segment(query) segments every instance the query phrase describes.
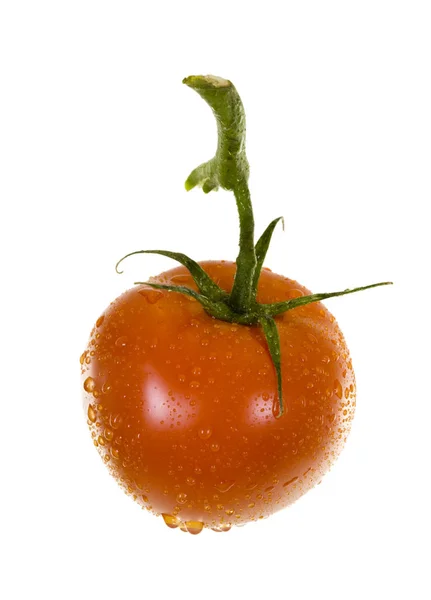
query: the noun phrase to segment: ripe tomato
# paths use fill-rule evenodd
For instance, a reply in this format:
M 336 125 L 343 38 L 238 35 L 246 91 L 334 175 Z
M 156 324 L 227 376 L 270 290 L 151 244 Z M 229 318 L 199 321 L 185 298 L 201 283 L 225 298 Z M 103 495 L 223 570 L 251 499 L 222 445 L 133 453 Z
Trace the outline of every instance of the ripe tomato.
M 219 531 L 263 518 L 292 503 L 318 483 L 338 455 L 349 431 L 355 408 L 355 379 L 344 337 L 331 313 L 319 302 L 298 307 L 277 317 L 282 357 L 282 376 L 285 411 L 278 419 L 277 382 L 274 367 L 261 327 L 234 324 L 218 320 L 208 315 L 199 302 L 182 294 L 140 285 L 129 290 L 112 303 L 97 321 L 86 351 L 81 358 L 85 405 L 91 434 L 101 456 L 122 487 L 143 507 L 164 518 L 167 525 L 198 534 L 204 526 Z M 310 294 L 301 284 L 264 269 L 259 280 L 258 302 L 270 303 Z M 230 292 L 236 269 L 234 262 L 201 262 L 202 267 L 221 288 Z M 163 273 L 151 281 L 197 289 L 189 272 L 182 266 Z

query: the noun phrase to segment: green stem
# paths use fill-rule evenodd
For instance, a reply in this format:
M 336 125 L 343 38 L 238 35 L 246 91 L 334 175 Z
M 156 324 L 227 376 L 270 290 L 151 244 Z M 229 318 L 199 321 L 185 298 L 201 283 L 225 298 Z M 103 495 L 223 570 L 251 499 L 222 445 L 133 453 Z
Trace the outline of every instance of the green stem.
M 240 225 L 240 230 L 239 253 L 236 260 L 237 268 L 229 302 L 232 308 L 237 312 L 245 314 L 250 310 L 252 300 L 254 275 L 257 263 L 254 242 L 254 220 L 250 194 L 247 184 L 243 185 L 239 185 L 235 187 L 234 192 L 238 210 Z
M 218 144 L 215 157 L 193 170 L 184 184 L 188 191 L 199 184 L 205 193 L 220 187 L 234 192 L 238 211 L 240 227 L 239 252 L 236 263 L 237 268 L 229 303 L 234 311 L 241 314 L 247 313 L 251 306 L 254 274 L 256 267 L 256 254 L 254 244 L 254 219 L 248 184 L 249 167 L 245 151 L 245 115 L 243 105 L 236 89 L 230 81 L 215 76 L 191 76 L 182 81 L 197 92 L 212 108 L 217 123 L 218 135 Z

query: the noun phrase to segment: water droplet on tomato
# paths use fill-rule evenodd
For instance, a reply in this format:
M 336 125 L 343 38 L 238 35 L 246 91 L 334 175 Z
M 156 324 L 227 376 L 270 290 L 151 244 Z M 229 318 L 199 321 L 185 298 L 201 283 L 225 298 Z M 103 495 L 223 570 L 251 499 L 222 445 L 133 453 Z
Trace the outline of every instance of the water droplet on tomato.
M 195 485 L 196 481 L 193 477 L 187 477 L 186 481 L 188 485 L 192 486 Z
M 187 494 L 185 493 L 179 493 L 176 497 L 177 502 L 180 504 L 185 504 L 187 500 Z
M 116 414 L 116 415 L 111 414 L 109 420 L 110 424 L 113 429 L 117 429 L 121 426 L 122 422 L 122 418 L 120 414 Z
M 183 285 L 187 283 L 192 282 L 192 278 L 191 275 L 187 274 L 181 274 L 177 275 L 174 275 L 171 279 L 172 283 Z
M 226 532 L 230 530 L 231 529 L 231 525 L 229 524 L 222 524 L 212 528 L 213 531 L 218 532 Z
M 334 383 L 334 390 L 338 398 L 342 399 L 343 392 L 341 384 L 339 380 L 337 378 Z
M 246 490 L 250 491 L 256 488 L 257 486 L 257 482 L 252 482 L 254 481 L 247 483 L 245 487 Z
M 115 345 L 118 347 L 125 347 L 127 344 L 128 340 L 127 336 L 121 336 L 115 341 Z
M 107 441 L 112 441 L 114 434 L 112 430 L 108 428 L 107 427 L 104 431 L 104 436 Z
M 190 534 L 195 535 L 199 534 L 202 530 L 204 525 L 204 523 L 199 521 L 186 521 L 185 524 L 186 529 Z
M 80 359 L 80 364 L 83 365 L 86 357 L 87 355 L 87 351 L 85 351 L 81 354 Z
M 158 302 L 163 296 L 163 294 L 160 290 L 152 289 L 144 289 L 139 291 L 139 294 L 150 304 L 154 304 Z
M 226 509 L 225 512 L 228 516 L 230 516 L 234 514 L 234 509 Z
M 289 480 L 283 484 L 283 487 L 286 487 L 290 485 L 299 479 L 297 478 L 299 477 L 293 477 L 293 478 Z
M 212 429 L 208 427 L 204 427 L 200 429 L 199 428 L 198 434 L 199 438 L 203 440 L 206 440 L 210 438 L 212 434 Z
M 105 318 L 104 315 L 102 315 L 97 319 L 96 323 L 96 327 L 100 327 L 104 321 Z
M 91 393 L 95 390 L 96 386 L 96 384 L 93 378 L 91 377 L 87 377 L 84 382 L 83 386 L 86 392 Z
M 102 387 L 102 392 L 105 394 L 107 394 L 111 392 L 112 391 L 112 387 L 109 383 L 105 382 Z
M 223 493 L 225 493 L 229 491 L 235 484 L 235 480 L 220 480 L 214 487 L 219 491 Z
M 288 295 L 289 299 L 297 298 L 303 296 L 304 294 L 301 290 L 297 289 L 293 289 L 289 291 Z
M 168 514 L 162 513 L 162 517 L 166 525 L 170 528 L 178 528 L 181 522 L 178 518 L 172 515 Z
M 275 418 L 278 418 L 280 414 L 280 405 L 278 397 L 275 397 L 272 406 L 272 413 Z M 286 412 L 286 407 L 285 410 Z
M 220 445 L 218 443 L 214 442 L 213 442 L 210 447 L 211 451 L 214 452 L 218 452 L 220 449 Z
M 91 404 L 88 406 L 88 410 L 87 412 L 88 418 L 92 423 L 96 422 L 96 414 L 94 409 Z
M 252 502 L 248 504 L 248 507 L 251 508 L 255 507 L 255 503 L 253 502 Z

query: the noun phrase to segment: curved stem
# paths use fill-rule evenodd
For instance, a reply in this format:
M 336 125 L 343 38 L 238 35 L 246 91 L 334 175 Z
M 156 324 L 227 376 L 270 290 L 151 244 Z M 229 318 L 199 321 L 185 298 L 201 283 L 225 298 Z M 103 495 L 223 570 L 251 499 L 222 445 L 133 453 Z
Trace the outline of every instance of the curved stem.
M 234 311 L 243 314 L 249 311 L 251 305 L 254 274 L 256 266 L 256 254 L 254 246 L 254 219 L 248 184 L 249 167 L 245 151 L 245 115 L 243 106 L 237 90 L 230 81 L 215 76 L 189 76 L 183 82 L 197 92 L 211 107 L 217 122 L 218 136 L 218 145 L 214 158 L 198 166 L 189 176 L 185 184 L 187 191 L 200 184 L 206 193 L 220 187 L 234 192 L 239 216 L 240 228 L 239 253 L 237 259 L 237 269 L 229 303 Z

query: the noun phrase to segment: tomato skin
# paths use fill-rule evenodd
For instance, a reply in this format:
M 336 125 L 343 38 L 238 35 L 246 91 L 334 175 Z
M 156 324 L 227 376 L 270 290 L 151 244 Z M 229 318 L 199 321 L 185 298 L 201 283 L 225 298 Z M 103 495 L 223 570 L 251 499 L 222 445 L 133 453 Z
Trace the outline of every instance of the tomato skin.
M 176 526 L 186 522 L 191 533 L 199 533 L 201 525 L 218 530 L 265 517 L 295 501 L 320 481 L 340 452 L 350 428 L 355 406 L 355 379 L 345 340 L 334 318 L 321 303 L 310 304 L 287 312 L 277 318 L 281 349 L 285 414 L 276 419 L 278 407 L 275 371 L 260 326 L 248 327 L 215 320 L 207 315 L 199 303 L 178 293 L 155 290 L 145 286 L 135 286 L 113 302 L 98 320 L 85 353 L 81 357 L 85 408 L 94 443 L 120 485 L 144 507 L 158 514 L 164 514 L 167 525 Z M 259 282 L 258 302 L 276 302 L 311 293 L 298 283 L 264 269 Z M 236 264 L 223 261 L 207 261 L 200 264 L 224 290 L 231 290 Z M 195 287 L 186 268 L 179 267 L 158 275 L 153 281 Z

